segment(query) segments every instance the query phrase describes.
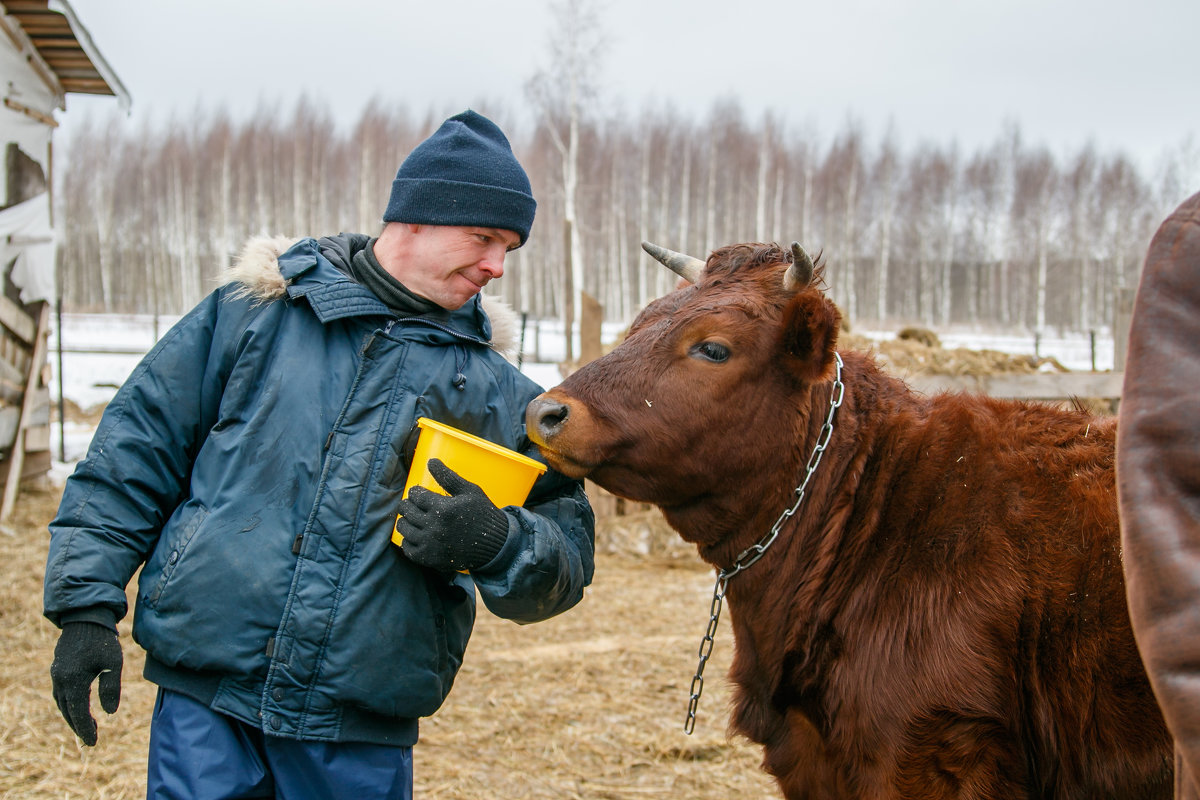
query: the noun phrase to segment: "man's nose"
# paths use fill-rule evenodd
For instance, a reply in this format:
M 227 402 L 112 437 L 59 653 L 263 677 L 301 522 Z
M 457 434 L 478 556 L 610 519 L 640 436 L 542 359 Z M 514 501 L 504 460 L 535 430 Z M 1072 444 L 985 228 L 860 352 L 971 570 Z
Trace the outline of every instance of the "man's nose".
M 501 246 L 489 248 L 479 265 L 481 270 L 487 274 L 490 279 L 499 279 L 504 273 L 504 263 L 507 252 L 507 248 L 502 245 Z

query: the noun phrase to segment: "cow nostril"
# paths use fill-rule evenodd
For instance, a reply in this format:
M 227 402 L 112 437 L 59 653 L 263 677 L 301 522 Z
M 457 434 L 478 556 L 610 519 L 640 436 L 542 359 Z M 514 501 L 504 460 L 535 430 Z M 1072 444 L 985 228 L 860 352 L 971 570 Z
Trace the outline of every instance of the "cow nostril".
M 570 415 L 570 409 L 566 404 L 552 401 L 542 401 L 537 410 L 536 420 L 539 431 L 546 436 L 553 435 L 559 431 Z
M 556 429 L 562 426 L 566 421 L 570 414 L 569 407 L 564 404 L 556 404 L 552 407 L 546 409 L 543 413 L 543 424 L 548 427 Z

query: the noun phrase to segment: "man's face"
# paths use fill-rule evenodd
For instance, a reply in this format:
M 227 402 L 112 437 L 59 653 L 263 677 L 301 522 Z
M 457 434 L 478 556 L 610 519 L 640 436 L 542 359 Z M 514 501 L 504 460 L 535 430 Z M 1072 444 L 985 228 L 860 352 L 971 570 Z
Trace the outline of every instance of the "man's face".
M 449 310 L 458 309 L 476 295 L 490 281 L 503 276 L 506 253 L 520 245 L 520 237 L 515 232 L 493 228 L 404 224 L 404 257 L 384 266 L 411 291 Z

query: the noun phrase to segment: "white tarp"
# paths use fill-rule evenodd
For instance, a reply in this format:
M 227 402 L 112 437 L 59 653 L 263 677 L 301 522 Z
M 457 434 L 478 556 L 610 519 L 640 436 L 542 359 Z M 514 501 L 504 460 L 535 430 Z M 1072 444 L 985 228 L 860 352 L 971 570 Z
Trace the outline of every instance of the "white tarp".
M 21 203 L 0 211 L 0 267 L 5 267 L 16 257 L 16 262 L 12 274 L 12 280 L 19 287 L 21 303 L 55 299 L 55 270 L 56 242 L 51 228 L 49 199 L 47 193 L 43 192 Z
M 5 148 L 14 142 L 24 154 L 39 164 L 46 178 L 50 175 L 50 146 L 54 126 L 22 112 L 22 108 L 52 118 L 56 109 L 61 108 L 61 99 L 9 36 L 0 36 L 0 96 L 13 102 L 13 107 L 0 105 L 0 180 L 6 181 Z M 16 259 L 11 278 L 19 289 L 21 301 L 54 300 L 56 243 L 50 220 L 50 201 L 47 192 L 0 211 L 0 269 L 5 269 Z M 4 183 L 0 181 L 0 205 L 5 201 L 1 191 Z

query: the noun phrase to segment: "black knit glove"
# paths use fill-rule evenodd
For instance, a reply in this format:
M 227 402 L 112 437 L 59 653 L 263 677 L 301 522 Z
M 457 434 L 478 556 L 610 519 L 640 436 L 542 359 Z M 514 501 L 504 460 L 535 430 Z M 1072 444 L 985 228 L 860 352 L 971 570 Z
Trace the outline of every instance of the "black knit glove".
M 91 684 L 99 677 L 98 695 L 101 706 L 108 714 L 115 713 L 119 705 L 123 656 L 116 631 L 95 622 L 69 622 L 64 625 L 56 647 L 51 669 L 53 696 L 61 713 L 68 724 L 85 745 L 94 746 L 97 741 L 97 727 L 89 709 Z
M 476 569 L 493 560 L 503 547 L 508 535 L 508 516 L 490 501 L 479 486 L 464 479 L 436 458 L 430 460 L 428 468 L 431 475 L 451 496 L 446 496 L 418 486 L 411 488 L 407 498 L 399 503 L 396 531 L 403 536 L 402 552 L 412 561 L 428 568 L 444 571 Z

